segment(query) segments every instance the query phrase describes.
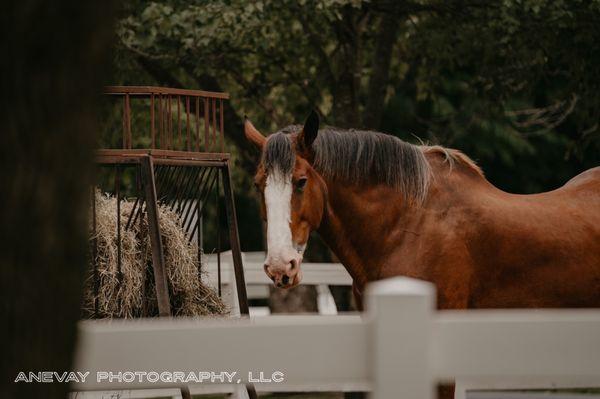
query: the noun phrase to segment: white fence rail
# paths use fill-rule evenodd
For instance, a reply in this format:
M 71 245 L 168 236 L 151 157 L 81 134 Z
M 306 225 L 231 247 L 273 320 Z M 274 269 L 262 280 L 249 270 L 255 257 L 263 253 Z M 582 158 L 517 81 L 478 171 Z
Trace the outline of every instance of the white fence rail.
M 337 314 L 337 309 L 328 285 L 335 285 L 348 286 L 352 285 L 352 278 L 341 263 L 319 263 L 303 262 L 301 266 L 303 273 L 302 284 L 313 285 L 317 286 L 317 306 L 320 314 L 325 315 Z M 264 299 L 269 297 L 269 287 L 273 284 L 264 271 L 265 252 L 243 252 L 242 256 L 246 285 L 249 299 Z M 233 316 L 239 316 L 237 295 L 231 255 L 231 251 L 221 253 L 221 269 L 224 299 L 230 307 Z M 206 257 L 205 271 L 210 285 L 217 287 L 217 263 L 216 254 L 211 254 Z M 251 315 L 255 314 L 258 309 L 250 308 Z M 269 314 L 268 309 L 261 309 L 262 314 Z
M 250 371 L 256 377 L 260 371 L 269 376 L 276 371 L 284 372 L 283 382 L 255 382 L 257 389 L 265 391 L 372 390 L 373 398 L 431 398 L 435 382 L 457 380 L 464 381 L 463 387 L 484 388 L 502 382 L 502 388 L 549 388 L 565 386 L 600 387 L 600 310 L 434 311 L 434 289 L 429 283 L 403 278 L 395 278 L 370 285 L 366 297 L 367 312 L 362 316 L 274 316 L 237 320 L 184 320 L 88 321 L 80 323 L 76 367 L 91 372 L 92 377 L 98 371 L 234 371 L 241 381 L 247 381 Z M 95 376 L 75 385 L 74 390 L 95 390 L 169 387 L 170 383 L 97 383 Z

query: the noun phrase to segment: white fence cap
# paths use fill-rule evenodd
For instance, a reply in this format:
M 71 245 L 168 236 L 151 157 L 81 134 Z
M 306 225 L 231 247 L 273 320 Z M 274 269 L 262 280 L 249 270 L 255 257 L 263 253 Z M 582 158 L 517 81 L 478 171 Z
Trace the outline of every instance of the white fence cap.
M 416 279 L 405 277 L 394 277 L 370 283 L 367 287 L 366 292 L 368 296 L 374 295 L 383 296 L 394 296 L 398 295 L 415 296 L 431 296 L 435 295 L 435 286 L 431 283 Z

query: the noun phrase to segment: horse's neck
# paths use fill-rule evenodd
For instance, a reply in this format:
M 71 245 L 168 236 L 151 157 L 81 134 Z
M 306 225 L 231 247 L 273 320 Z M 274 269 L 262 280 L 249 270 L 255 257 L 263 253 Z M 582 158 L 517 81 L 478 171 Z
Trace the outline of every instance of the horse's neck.
M 375 264 L 379 262 L 378 257 L 386 252 L 386 237 L 389 231 L 397 229 L 400 223 L 410 225 L 417 215 L 407 217 L 408 210 L 401 202 L 400 195 L 387 187 L 382 186 L 361 188 L 344 186 L 335 182 L 328 182 L 328 199 L 327 208 L 319 232 L 327 244 L 349 271 L 355 282 L 362 286 L 367 282 L 378 278 L 376 268 L 370 268 L 368 264 Z
M 419 235 L 426 219 L 433 214 L 442 215 L 451 207 L 460 207 L 465 198 L 459 191 L 465 190 L 472 176 L 462 174 L 458 168 L 449 173 L 448 165 L 438 162 L 432 162 L 433 177 L 431 181 L 427 197 L 423 205 L 409 205 L 402 199 L 402 195 L 394 189 L 384 185 L 360 187 L 351 186 L 334 181 L 327 181 L 328 193 L 327 209 L 319 232 L 330 248 L 345 266 L 357 284 L 361 287 L 368 282 L 382 278 L 381 269 L 393 252 L 403 245 L 411 245 Z

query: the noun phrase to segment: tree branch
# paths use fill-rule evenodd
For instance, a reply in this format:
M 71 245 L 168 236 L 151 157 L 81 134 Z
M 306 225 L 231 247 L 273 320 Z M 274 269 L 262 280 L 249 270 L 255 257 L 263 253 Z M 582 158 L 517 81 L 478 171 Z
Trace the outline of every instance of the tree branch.
M 257 159 L 252 148 L 246 139 L 243 133 L 243 129 L 242 118 L 236 112 L 229 101 L 224 101 L 224 118 L 226 122 L 227 137 L 232 140 L 239 150 L 240 160 L 245 170 L 251 170 L 255 167 Z M 175 76 L 154 59 L 147 58 L 138 54 L 136 60 L 155 80 L 157 84 L 180 88 L 186 87 Z M 199 88 L 205 90 L 222 92 L 223 90 L 217 80 L 213 76 L 205 75 L 196 75 L 193 65 L 187 63 L 183 65 L 184 71 L 196 82 Z
M 138 55 L 136 58 L 136 62 L 160 85 L 164 85 L 170 87 L 179 88 L 183 88 L 184 86 L 173 74 L 157 62 L 157 60 L 144 57 L 145 56 Z

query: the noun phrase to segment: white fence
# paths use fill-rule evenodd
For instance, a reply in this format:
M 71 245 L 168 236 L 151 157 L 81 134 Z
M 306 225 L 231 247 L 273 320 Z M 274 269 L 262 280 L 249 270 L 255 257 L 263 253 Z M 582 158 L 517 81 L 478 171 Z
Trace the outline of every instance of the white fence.
M 372 284 L 366 292 L 366 311 L 363 316 L 274 316 L 237 320 L 186 320 L 86 321 L 80 323 L 76 366 L 78 370 L 102 371 L 235 371 L 243 383 L 251 371 L 255 377 L 261 370 L 266 376 L 280 370 L 285 376 L 282 382 L 255 382 L 257 389 L 263 391 L 371 390 L 373 398 L 432 398 L 435 382 L 458 380 L 461 388 L 523 388 L 600 387 L 600 310 L 435 311 L 435 291 L 429 283 L 403 278 L 395 278 Z M 74 386 L 74 390 L 94 390 L 168 387 L 169 383 L 97 383 L 93 376 Z
M 328 286 L 333 285 L 348 286 L 352 285 L 352 278 L 341 263 L 319 263 L 303 262 L 301 266 L 303 273 L 302 285 L 315 285 L 317 289 L 317 304 L 320 315 L 332 315 L 337 314 L 337 309 L 332 295 Z M 264 272 L 265 252 L 243 252 L 242 255 L 246 286 L 249 299 L 264 299 L 269 297 L 269 288 L 273 283 Z M 231 251 L 221 253 L 221 269 L 224 299 L 230 307 L 233 316 L 239 316 L 239 311 Z M 216 288 L 217 285 L 217 262 L 215 253 L 206 257 L 206 274 L 209 284 Z M 250 315 L 269 315 L 269 308 L 262 308 L 250 307 Z

